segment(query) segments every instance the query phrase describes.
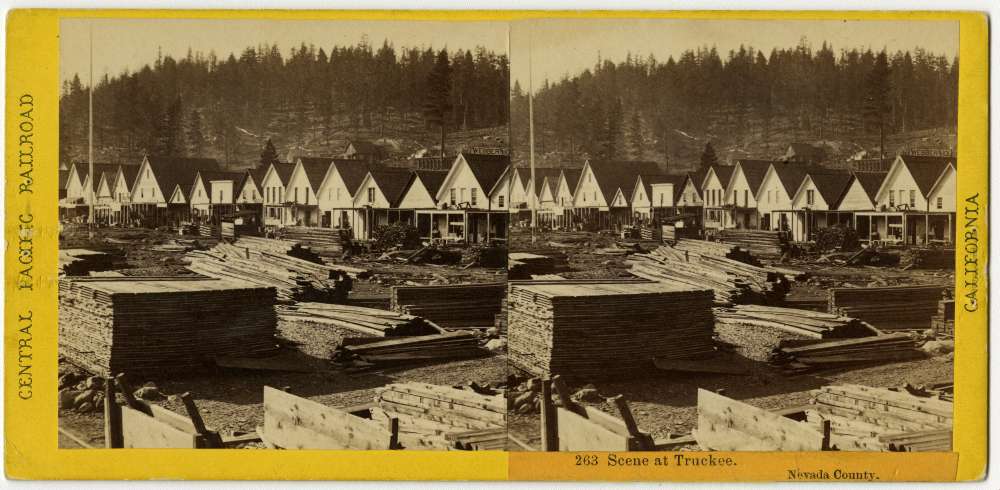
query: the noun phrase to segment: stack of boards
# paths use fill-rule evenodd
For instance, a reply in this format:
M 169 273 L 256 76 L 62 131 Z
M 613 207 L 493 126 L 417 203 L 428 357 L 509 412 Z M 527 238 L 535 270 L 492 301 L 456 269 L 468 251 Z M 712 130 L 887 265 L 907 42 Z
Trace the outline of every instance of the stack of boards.
M 397 286 L 392 288 L 390 306 L 392 310 L 425 318 L 445 329 L 487 329 L 495 326 L 496 315 L 500 313 L 506 294 L 506 285 L 502 283 L 479 284 L 435 285 L 421 286 Z
M 279 229 L 278 234 L 280 238 L 296 242 L 301 244 L 323 257 L 339 257 L 343 252 L 344 246 L 343 231 L 340 229 L 336 229 L 294 226 L 290 226 Z
M 725 243 L 738 246 L 749 251 L 756 256 L 761 257 L 774 257 L 779 256 L 783 253 L 786 242 L 782 232 L 778 231 L 735 229 L 726 229 L 718 232 L 716 238 Z
M 302 301 L 345 302 L 352 287 L 352 279 L 348 272 L 333 266 L 316 263 L 263 249 L 237 246 L 225 243 L 220 243 L 210 250 L 188 252 L 186 256 L 190 261 L 189 269 L 202 275 L 224 279 L 236 279 L 260 286 L 273 286 L 277 289 L 278 299 L 285 301 Z
M 468 390 L 416 382 L 389 384 L 379 389 L 375 400 L 378 406 L 372 409 L 372 419 L 387 422 L 391 417 L 399 420 L 399 441 L 405 449 L 451 449 L 500 450 L 506 448 L 507 434 L 506 403 L 503 394 L 485 395 Z
M 654 281 L 685 286 L 693 288 L 711 288 L 715 294 L 715 302 L 719 305 L 742 304 L 775 304 L 781 302 L 790 289 L 790 283 L 782 273 L 741 262 L 721 256 L 709 254 L 702 255 L 675 249 L 671 247 L 661 246 L 647 254 L 633 254 L 627 260 L 633 275 Z
M 386 310 L 337 304 L 306 302 L 290 305 L 283 305 L 278 308 L 279 316 L 282 320 L 296 321 L 305 321 L 330 325 L 377 337 L 420 335 L 440 332 L 437 328 L 419 317 Z
M 808 421 L 819 425 L 825 420 L 831 421 L 831 444 L 844 451 L 950 451 L 952 438 L 953 403 L 939 398 L 917 396 L 901 391 L 857 385 L 823 386 L 811 392 L 811 407 L 815 409 L 808 411 Z
M 718 242 L 690 239 L 678 239 L 672 248 L 674 248 L 681 251 L 699 255 L 712 255 L 732 259 L 741 262 L 754 265 L 760 265 L 749 251 L 735 245 Z
M 196 369 L 212 363 L 216 357 L 260 354 L 275 350 L 276 317 L 274 309 L 275 288 L 261 287 L 237 281 L 179 277 L 167 278 L 109 278 L 62 279 L 59 283 L 59 335 L 60 351 L 70 362 L 98 375 L 156 373 Z
M 890 334 L 842 340 L 806 341 L 783 341 L 772 355 L 771 362 L 791 372 L 802 372 L 816 369 L 841 368 L 870 364 L 881 364 L 922 358 L 926 356 L 917 346 L 915 340 L 905 333 L 892 333 Z
M 342 344 L 334 354 L 334 361 L 342 365 L 356 364 L 357 359 L 369 365 L 379 365 L 440 360 L 466 359 L 483 356 L 489 352 L 480 348 L 477 336 L 469 331 L 454 331 L 427 335 L 406 336 L 374 341 L 344 340 L 353 344 Z
M 61 249 L 59 252 L 58 261 L 61 272 L 71 276 L 85 276 L 91 272 L 107 271 L 114 268 L 116 260 L 116 256 L 105 252 L 82 249 Z
M 509 338 L 509 360 L 517 367 L 535 375 L 559 374 L 581 378 L 613 376 L 646 372 L 652 367 L 654 358 L 673 359 L 688 359 L 708 355 L 714 351 L 713 340 L 712 291 L 656 282 L 549 281 L 525 282 L 510 285 Z
M 556 271 L 556 263 L 554 258 L 544 255 L 522 252 L 508 253 L 508 274 L 511 279 L 527 279 L 534 275 L 540 275 L 551 274 Z
M 877 331 L 860 320 L 827 313 L 799 309 L 751 305 L 736 305 L 731 307 L 721 307 L 715 309 L 716 322 L 722 324 L 759 326 L 791 333 L 799 337 L 821 339 L 852 338 L 876 335 Z
M 931 318 L 937 313 L 938 303 L 952 288 L 944 286 L 889 286 L 885 287 L 855 288 L 834 288 L 829 290 L 829 312 L 863 320 L 882 330 L 907 329 L 927 329 Z

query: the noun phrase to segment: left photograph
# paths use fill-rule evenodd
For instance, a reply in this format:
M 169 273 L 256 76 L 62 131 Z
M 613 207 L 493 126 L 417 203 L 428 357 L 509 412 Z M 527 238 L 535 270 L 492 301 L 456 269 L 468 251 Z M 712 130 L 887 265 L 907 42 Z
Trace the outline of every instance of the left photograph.
M 149 448 L 502 450 L 507 448 L 506 290 L 510 191 L 508 23 L 496 22 L 133 19 L 67 19 L 60 22 L 59 189 L 59 447 L 64 448 Z

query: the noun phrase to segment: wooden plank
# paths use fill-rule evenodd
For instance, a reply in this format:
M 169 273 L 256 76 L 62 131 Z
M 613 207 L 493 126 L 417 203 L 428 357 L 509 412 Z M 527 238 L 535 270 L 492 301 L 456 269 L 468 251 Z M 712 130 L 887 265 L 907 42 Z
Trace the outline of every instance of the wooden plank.
M 629 438 L 628 430 L 620 420 L 615 423 L 615 418 L 591 407 L 586 407 L 588 417 L 584 417 L 561 407 L 557 407 L 559 451 L 629 451 Z
M 694 434 L 700 446 L 706 450 L 743 451 L 818 451 L 822 449 L 823 435 L 808 425 L 756 407 L 699 388 L 698 393 L 698 429 Z
M 182 430 L 159 418 L 155 418 L 124 405 L 122 412 L 123 448 L 169 448 L 190 449 L 198 447 L 197 441 L 198 437 L 195 433 Z M 154 405 L 153 410 L 167 411 Z
M 375 421 L 364 419 L 340 410 L 266 386 L 264 386 L 264 424 L 265 438 L 276 446 L 288 449 L 391 449 L 391 433 Z

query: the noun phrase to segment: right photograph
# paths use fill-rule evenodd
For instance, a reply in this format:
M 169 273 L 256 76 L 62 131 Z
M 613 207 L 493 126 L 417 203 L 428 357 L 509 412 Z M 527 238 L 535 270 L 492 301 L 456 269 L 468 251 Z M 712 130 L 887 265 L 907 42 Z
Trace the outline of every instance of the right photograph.
M 511 23 L 509 233 L 507 422 L 511 449 L 533 451 L 950 451 L 952 445 L 955 268 L 959 23 L 948 21 L 597 19 L 540 19 Z

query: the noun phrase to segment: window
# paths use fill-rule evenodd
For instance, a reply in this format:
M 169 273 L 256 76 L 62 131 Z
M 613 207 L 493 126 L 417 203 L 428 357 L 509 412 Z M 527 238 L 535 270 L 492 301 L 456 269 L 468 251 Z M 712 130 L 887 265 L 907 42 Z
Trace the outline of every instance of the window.
M 734 206 L 738 204 L 738 201 L 737 192 L 735 189 L 733 192 L 733 204 Z
M 466 188 L 460 188 L 460 202 L 466 202 Z
M 815 201 L 815 199 L 814 190 L 810 189 L 811 190 L 807 190 L 807 205 L 813 205 Z
M 498 197 L 498 207 L 504 207 L 504 203 L 505 197 L 506 196 L 500 195 Z
M 367 198 L 369 203 L 373 203 L 375 199 L 375 189 L 374 187 L 370 187 L 367 191 Z
M 744 207 L 748 207 L 748 190 L 746 189 L 744 189 Z
M 144 196 L 144 189 L 140 189 L 140 198 L 143 198 Z
M 456 189 L 452 188 L 451 190 L 450 188 L 450 204 L 455 206 L 456 202 Z
M 915 190 L 910 190 L 909 193 L 909 205 L 912 207 L 916 207 Z
M 665 196 L 661 193 L 659 197 L 659 204 L 662 208 L 663 205 L 664 197 Z
M 936 208 L 938 209 L 942 209 L 943 207 L 943 199 L 942 197 L 938 197 L 936 200 Z
M 477 189 L 473 188 L 471 190 L 470 188 L 471 197 L 470 199 L 473 206 L 477 205 Z
M 341 189 L 339 188 L 337 188 L 336 197 L 337 200 L 340 200 L 341 198 Z
M 298 202 L 298 193 L 299 189 L 297 186 L 295 189 L 294 187 L 293 193 L 294 201 L 297 202 Z
M 223 192 L 224 191 L 220 190 L 219 195 L 219 202 L 221 203 L 223 200 Z
M 889 190 L 889 206 L 895 206 L 895 194 L 893 190 Z

